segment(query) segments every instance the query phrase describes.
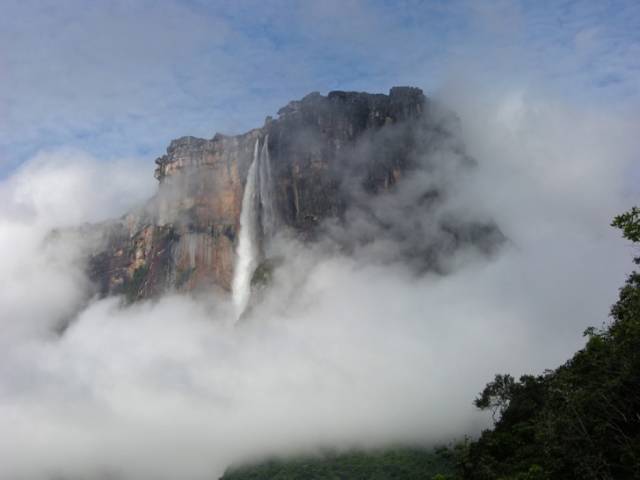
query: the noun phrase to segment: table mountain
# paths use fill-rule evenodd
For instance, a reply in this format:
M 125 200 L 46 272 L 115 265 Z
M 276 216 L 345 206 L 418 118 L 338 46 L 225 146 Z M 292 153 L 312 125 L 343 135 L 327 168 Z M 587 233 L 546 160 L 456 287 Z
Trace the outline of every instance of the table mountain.
M 388 246 L 379 250 L 380 261 L 406 261 L 418 270 L 446 271 L 444 259 L 464 247 L 490 254 L 503 240 L 502 234 L 492 221 L 459 217 L 443 208 L 451 194 L 450 181 L 475 166 L 475 161 L 467 155 L 460 139 L 458 119 L 414 87 L 393 87 L 388 94 L 334 91 L 325 96 L 314 92 L 281 108 L 276 118 L 267 117 L 263 126 L 236 136 L 217 134 L 210 139 L 183 137 L 172 141 L 165 154 L 156 160 L 155 176 L 159 182 L 157 194 L 143 207 L 117 220 L 99 225 L 105 242 L 91 257 L 88 270 L 101 295 L 124 294 L 131 300 L 152 297 L 167 291 L 187 291 L 215 288 L 231 292 L 240 267 L 248 271 L 249 278 L 267 256 L 268 242 L 280 232 L 287 232 L 306 243 L 328 239 L 345 252 L 353 251 L 379 241 Z M 240 258 L 248 247 L 253 257 L 243 263 Z

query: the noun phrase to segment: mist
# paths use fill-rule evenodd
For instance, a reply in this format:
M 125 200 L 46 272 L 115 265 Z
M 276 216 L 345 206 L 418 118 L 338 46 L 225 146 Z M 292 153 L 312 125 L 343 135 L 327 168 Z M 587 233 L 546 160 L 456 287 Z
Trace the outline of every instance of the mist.
M 601 109 L 588 111 L 539 91 L 448 82 L 435 95 L 459 115 L 462 139 L 478 166 L 456 180 L 445 208 L 469 218 L 492 218 L 509 241 L 490 257 L 468 249 L 452 258 L 446 273 L 419 273 L 401 262 L 375 262 L 370 260 L 388 245 L 385 238 L 349 255 L 280 236 L 272 247 L 285 258 L 260 302 L 238 325 L 231 299 L 219 294 L 172 295 L 127 306 L 119 298 L 87 299 L 90 286 L 83 272 L 82 258 L 92 247 L 85 236 L 50 232 L 118 216 L 141 203 L 155 192 L 151 168 L 133 168 L 125 159 L 106 161 L 78 151 L 54 150 L 36 155 L 0 184 L 0 325 L 0 479 L 216 479 L 228 465 L 269 456 L 316 452 L 322 449 L 374 448 L 394 444 L 436 445 L 479 433 L 491 420 L 474 408 L 471 401 L 496 372 L 537 373 L 562 363 L 583 343 L 582 330 L 602 324 L 631 264 L 632 252 L 609 226 L 612 217 L 633 204 L 634 155 L 640 145 L 634 127 L 638 121 Z M 400 192 L 411 190 L 411 181 L 399 184 Z

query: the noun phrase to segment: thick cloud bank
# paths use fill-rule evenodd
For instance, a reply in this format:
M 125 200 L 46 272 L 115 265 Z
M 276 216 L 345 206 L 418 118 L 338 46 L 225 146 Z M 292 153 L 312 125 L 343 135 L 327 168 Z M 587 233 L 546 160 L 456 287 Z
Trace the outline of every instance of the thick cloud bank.
M 455 258 L 452 274 L 416 277 L 409 268 L 366 263 L 360 258 L 329 256 L 297 244 L 287 245 L 288 256 L 259 308 L 237 326 L 229 299 L 172 296 L 123 308 L 118 299 L 85 302 L 86 285 L 80 261 L 86 245 L 78 237 L 51 234 L 51 229 L 114 216 L 152 194 L 150 173 L 126 170 L 122 162 L 103 163 L 77 152 L 59 151 L 38 156 L 0 185 L 0 328 L 0 478 L 23 480 L 59 478 L 214 479 L 230 463 L 269 454 L 283 454 L 323 447 L 379 446 L 395 442 L 438 443 L 478 431 L 487 421 L 470 402 L 495 372 L 535 372 L 559 364 L 581 345 L 580 332 L 588 325 L 601 325 L 630 264 L 631 253 L 608 226 L 612 216 L 629 207 L 633 156 L 639 147 L 632 123 L 597 112 L 583 112 L 519 92 L 465 97 L 458 89 L 444 90 L 441 96 L 460 113 L 468 151 L 480 161 L 474 174 L 460 181 L 451 208 L 465 208 L 469 217 L 493 217 L 511 242 L 495 258 Z M 71 319 L 70 325 L 61 336 L 54 330 Z

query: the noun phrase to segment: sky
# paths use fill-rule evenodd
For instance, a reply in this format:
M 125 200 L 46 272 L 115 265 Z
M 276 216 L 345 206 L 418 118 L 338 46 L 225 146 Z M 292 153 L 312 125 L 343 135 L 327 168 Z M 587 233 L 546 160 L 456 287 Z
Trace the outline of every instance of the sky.
M 151 163 L 173 138 L 185 135 L 211 137 L 215 132 L 238 133 L 257 126 L 289 101 L 313 91 L 327 92 L 334 89 L 386 92 L 393 85 L 417 85 L 434 94 L 448 79 L 472 68 L 474 81 L 506 86 L 516 81 L 525 88 L 545 88 L 582 105 L 601 104 L 630 111 L 639 101 L 640 37 L 640 5 L 634 1 L 477 2 L 473 1 L 243 1 L 212 2 L 186 1 L 1 1 L 0 6 L 0 174 L 4 176 L 40 150 L 70 146 L 80 148 L 101 159 L 128 157 Z
M 0 0 L 0 377 L 0 479 L 49 480 L 56 478 L 196 480 L 215 479 L 231 464 L 276 455 L 316 452 L 318 448 L 382 447 L 398 441 L 434 445 L 477 434 L 491 419 L 473 408 L 472 399 L 496 373 L 538 373 L 561 364 L 584 344 L 583 329 L 603 325 L 637 253 L 610 225 L 613 216 L 639 203 L 640 4 L 634 1 L 550 2 L 403 1 L 233 2 L 163 1 L 37 2 Z M 509 242 L 491 259 L 463 252 L 453 258 L 448 275 L 417 275 L 405 265 L 369 261 L 389 245 L 381 242 L 356 255 L 328 254 L 321 248 L 281 239 L 285 259 L 261 305 L 238 327 L 229 297 L 172 295 L 126 307 L 116 298 L 92 299 L 82 262 L 93 245 L 69 227 L 115 218 L 154 195 L 153 161 L 174 137 L 242 132 L 257 126 L 289 101 L 313 91 L 348 90 L 385 92 L 393 85 L 416 85 L 460 116 L 460 136 L 478 166 L 464 175 L 442 175 L 451 193 L 442 208 L 470 219 L 493 219 Z M 424 177 L 422 171 L 381 204 L 409 198 Z M 428 228 L 432 217 L 400 218 Z M 71 323 L 61 336 L 58 328 L 62 321 Z

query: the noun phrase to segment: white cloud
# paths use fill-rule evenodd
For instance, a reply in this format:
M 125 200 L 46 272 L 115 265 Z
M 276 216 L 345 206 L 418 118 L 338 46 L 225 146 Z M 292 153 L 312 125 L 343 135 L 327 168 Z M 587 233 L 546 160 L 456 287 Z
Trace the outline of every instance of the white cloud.
M 461 262 L 453 275 L 417 277 L 400 266 L 369 265 L 354 259 L 324 255 L 300 245 L 288 245 L 289 259 L 277 272 L 273 289 L 247 322 L 234 327 L 232 309 L 226 299 L 170 297 L 125 308 L 112 298 L 80 305 L 83 283 L 75 260 L 77 244 L 60 242 L 53 254 L 41 244 L 50 226 L 105 218 L 149 194 L 149 175 L 127 172 L 121 164 L 103 164 L 77 152 L 56 152 L 39 156 L 2 184 L 0 306 L 4 345 L 0 352 L 0 477 L 33 480 L 55 476 L 124 474 L 126 478 L 211 479 L 231 462 L 272 453 L 288 453 L 320 447 L 376 446 L 395 441 L 440 442 L 478 430 L 488 419 L 473 410 L 471 399 L 496 372 L 536 372 L 558 365 L 580 346 L 582 328 L 603 322 L 630 263 L 631 252 L 608 226 L 611 216 L 633 203 L 625 194 L 625 178 L 638 147 L 632 123 L 603 111 L 586 112 L 524 89 L 500 92 L 468 86 L 443 90 L 442 96 L 459 110 L 468 149 L 480 162 L 475 174 L 452 196 L 469 215 L 493 216 L 513 242 L 496 259 Z M 46 334 L 62 315 L 80 311 L 62 338 Z
M 64 234 L 59 238 L 51 233 L 53 229 L 74 227 L 84 222 L 97 222 L 125 213 L 127 209 L 149 197 L 153 190 L 155 181 L 148 171 L 136 167 L 137 163 L 123 161 L 101 162 L 82 152 L 70 150 L 58 150 L 39 154 L 25 164 L 12 176 L 0 184 L 0 246 L 2 262 L 0 301 L 2 312 L 1 325 L 6 334 L 0 341 L 3 345 L 15 341 L 14 336 L 29 333 L 44 334 L 75 311 L 86 294 L 86 282 L 79 262 L 84 250 L 81 240 L 74 235 Z

